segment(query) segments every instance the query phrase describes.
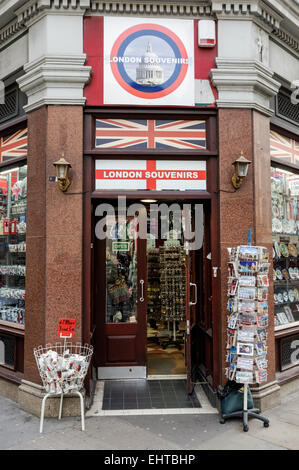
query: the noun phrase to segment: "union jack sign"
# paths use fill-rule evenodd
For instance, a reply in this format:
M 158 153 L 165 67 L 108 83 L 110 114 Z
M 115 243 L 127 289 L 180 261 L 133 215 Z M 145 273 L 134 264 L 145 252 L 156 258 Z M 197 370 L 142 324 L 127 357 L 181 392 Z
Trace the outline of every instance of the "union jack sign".
M 2 162 L 14 158 L 27 155 L 27 128 L 18 130 L 18 131 L 11 135 L 4 137 L 0 137 L 0 162 Z
M 270 133 L 270 149 L 271 157 L 273 157 L 284 160 L 287 162 L 295 164 L 299 164 L 299 142 L 293 139 L 284 136 L 276 132 L 271 130 Z
M 206 130 L 205 121 L 185 120 L 169 121 L 171 120 L 139 120 L 105 119 L 107 120 L 96 119 L 96 138 L 95 144 L 96 148 L 120 148 L 143 149 L 168 149 L 172 148 L 181 149 L 206 149 Z
M 206 190 L 206 161 L 190 161 L 132 160 L 105 160 L 101 159 L 95 161 L 95 189 L 98 190 L 197 190 Z

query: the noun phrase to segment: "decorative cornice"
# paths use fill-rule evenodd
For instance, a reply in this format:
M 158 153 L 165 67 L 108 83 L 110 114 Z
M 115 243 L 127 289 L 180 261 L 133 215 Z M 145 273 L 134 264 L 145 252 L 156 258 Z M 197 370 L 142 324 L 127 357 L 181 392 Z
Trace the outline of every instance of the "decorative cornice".
M 224 59 L 216 58 L 217 69 L 212 69 L 210 74 L 213 85 L 217 88 L 219 97 L 217 101 L 217 107 L 230 108 L 248 108 L 255 109 L 264 114 L 270 116 L 274 113 L 270 105 L 270 98 L 278 93 L 280 87 L 280 83 L 273 79 L 274 73 L 260 62 L 256 60 L 230 59 Z
M 43 105 L 54 104 L 79 105 L 84 105 L 85 99 L 83 96 L 83 89 L 90 77 L 91 67 L 84 65 L 86 58 L 86 54 L 72 56 L 43 56 L 34 61 L 24 65 L 25 74 L 17 79 L 20 89 L 27 94 L 28 99 L 28 103 L 24 108 L 27 113 Z
M 91 15 L 97 14 L 104 15 L 164 17 L 191 18 L 211 17 L 217 19 L 228 19 L 247 20 L 251 19 L 261 26 L 272 36 L 277 39 L 291 51 L 299 52 L 299 41 L 290 33 L 280 26 L 281 21 L 284 17 L 275 8 L 271 8 L 269 4 L 262 0 L 191 0 L 182 2 L 170 0 L 163 0 L 151 1 L 147 0 L 119 1 L 113 0 L 109 1 L 99 0 L 30 0 L 24 5 L 15 11 L 16 18 L 0 29 L 0 48 L 5 46 L 22 32 L 27 29 L 31 22 L 38 19 L 40 15 L 52 13 L 82 14 Z
M 272 33 L 274 37 L 275 37 L 281 41 L 281 43 L 287 46 L 297 53 L 299 53 L 299 42 L 292 36 L 281 28 L 274 28 Z
M 191 17 L 195 18 L 201 16 L 210 16 L 212 13 L 212 9 L 209 1 L 203 1 L 199 2 L 193 1 L 188 2 L 168 1 L 150 2 L 145 0 L 141 1 L 128 2 L 124 1 L 120 2 L 114 1 L 107 2 L 99 0 L 91 0 L 90 12 L 99 12 L 104 15 L 123 15 L 125 14 L 147 16 L 164 16 L 187 17 Z
M 212 0 L 212 10 L 216 15 L 218 19 L 230 19 L 236 17 L 239 19 L 248 19 L 249 16 L 256 18 L 263 22 L 265 25 L 278 28 L 283 16 L 279 14 L 275 11 L 269 8 L 262 0 L 244 1 L 227 1 L 225 2 L 217 0 L 216 1 Z

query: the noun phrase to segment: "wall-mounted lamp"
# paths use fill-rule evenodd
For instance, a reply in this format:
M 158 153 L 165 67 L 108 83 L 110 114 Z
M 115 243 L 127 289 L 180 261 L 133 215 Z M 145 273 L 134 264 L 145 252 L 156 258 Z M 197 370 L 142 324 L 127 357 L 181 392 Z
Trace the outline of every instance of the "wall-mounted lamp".
M 70 167 L 71 169 L 71 164 L 64 159 L 64 154 L 62 154 L 61 159 L 53 163 L 56 169 L 56 176 L 58 181 L 59 189 L 64 192 L 68 189 L 71 183 L 68 177 L 68 172 Z
M 243 181 L 243 180 L 247 175 L 249 164 L 251 164 L 251 161 L 247 160 L 243 155 L 243 151 L 241 151 L 241 154 L 239 158 L 233 163 L 235 171 L 233 176 L 232 179 L 232 184 L 235 189 L 239 189 Z

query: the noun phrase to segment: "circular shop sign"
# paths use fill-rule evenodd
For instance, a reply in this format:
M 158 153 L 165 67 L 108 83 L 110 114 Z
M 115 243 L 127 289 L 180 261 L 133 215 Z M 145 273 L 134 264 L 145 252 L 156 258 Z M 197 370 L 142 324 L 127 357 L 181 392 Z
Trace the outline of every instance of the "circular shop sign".
M 129 93 L 139 98 L 154 99 L 164 97 L 176 90 L 182 83 L 186 75 L 188 68 L 188 56 L 184 45 L 177 35 L 169 29 L 163 26 L 149 23 L 145 24 L 136 25 L 127 29 L 119 36 L 112 47 L 110 58 L 110 62 L 113 75 L 121 87 Z M 138 66 L 143 66 L 155 69 L 167 69 L 165 79 L 162 83 L 155 83 L 145 84 L 137 80 L 134 72 Z M 153 53 L 149 45 L 151 41 L 156 45 L 156 49 Z M 146 53 L 145 43 L 148 44 L 148 55 Z M 141 46 L 143 43 L 143 56 L 141 52 Z

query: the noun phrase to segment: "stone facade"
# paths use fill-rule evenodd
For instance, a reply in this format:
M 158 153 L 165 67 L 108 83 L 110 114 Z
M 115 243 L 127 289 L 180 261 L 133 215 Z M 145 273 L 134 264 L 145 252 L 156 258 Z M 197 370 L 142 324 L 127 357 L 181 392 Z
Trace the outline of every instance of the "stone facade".
M 224 382 L 226 324 L 227 258 L 227 247 L 246 243 L 248 226 L 253 227 L 253 242 L 267 246 L 271 253 L 272 242 L 271 220 L 269 131 L 273 111 L 271 103 L 279 91 L 282 82 L 291 89 L 292 82 L 299 79 L 299 36 L 298 32 L 299 12 L 296 1 L 277 0 L 231 1 L 144 2 L 99 2 L 95 0 L 39 0 L 24 2 L 4 0 L 0 8 L 0 79 L 5 81 L 14 73 L 22 69 L 22 74 L 17 80 L 20 90 L 27 95 L 27 104 L 24 108 L 27 114 L 28 138 L 28 203 L 26 303 L 27 315 L 25 333 L 23 384 L 20 389 L 20 406 L 29 410 L 28 395 L 40 402 L 40 381 L 32 351 L 35 346 L 56 341 L 58 317 L 70 311 L 76 320 L 77 338 L 85 339 L 84 325 L 83 256 L 83 116 L 85 103 L 84 88 L 92 78 L 93 70 L 83 46 L 83 17 L 102 16 L 117 16 L 189 19 L 212 19 L 217 21 L 217 57 L 210 73 L 210 79 L 218 94 L 216 105 L 218 112 L 218 185 L 220 301 L 219 318 L 221 325 L 221 382 Z M 270 393 L 272 405 L 280 399 L 275 372 L 275 344 L 274 333 L 269 338 L 269 378 L 267 386 L 254 389 L 254 396 L 260 404 L 268 402 Z M 63 153 L 72 164 L 72 185 L 68 194 L 62 194 L 48 178 L 54 174 L 53 162 Z M 252 163 L 247 179 L 238 192 L 233 192 L 231 184 L 232 166 L 241 149 Z M 199 105 L 210 92 L 203 81 L 197 79 L 195 84 Z M 274 325 L 272 319 L 268 328 L 274 332 Z

